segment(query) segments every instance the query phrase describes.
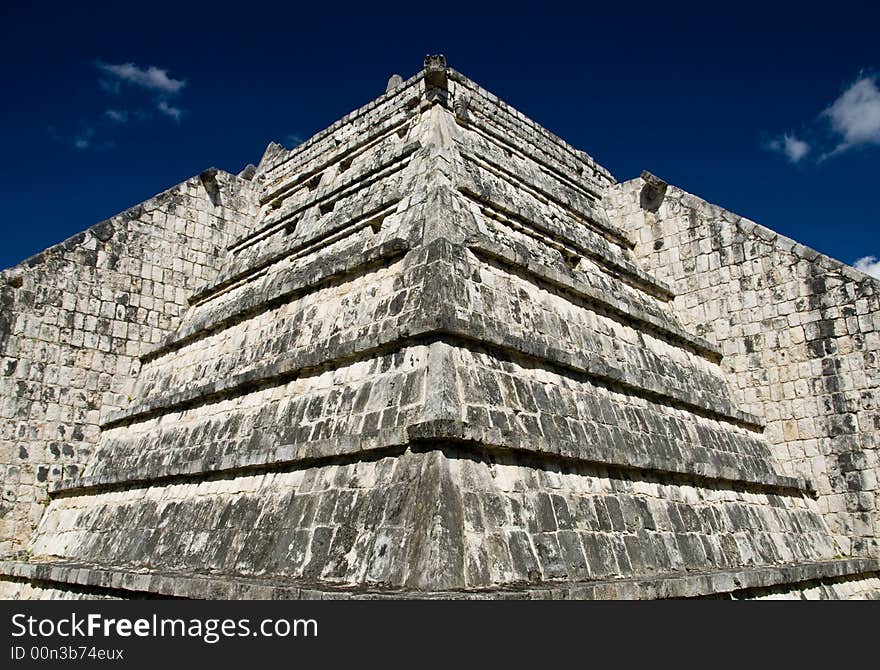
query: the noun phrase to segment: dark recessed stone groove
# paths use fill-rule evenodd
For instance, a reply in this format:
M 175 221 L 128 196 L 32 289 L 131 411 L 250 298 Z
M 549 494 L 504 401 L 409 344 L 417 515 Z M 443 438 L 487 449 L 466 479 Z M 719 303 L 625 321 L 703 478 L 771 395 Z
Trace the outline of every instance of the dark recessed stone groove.
M 415 152 L 422 147 L 419 141 L 415 141 L 391 151 L 391 155 L 374 165 L 368 166 L 360 172 L 334 182 L 328 187 L 316 193 L 301 203 L 286 211 L 276 210 L 265 217 L 266 224 L 250 236 L 248 240 L 240 240 L 228 248 L 235 253 L 259 241 L 256 237 L 262 238 L 280 227 L 296 215 L 327 200 L 344 198 L 361 190 L 404 169 Z
M 381 96 L 348 114 L 296 147 L 280 160 L 269 166 L 267 173 L 274 172 L 286 164 L 303 155 L 329 137 L 342 127 L 351 123 L 368 114 L 387 102 L 396 97 L 412 93 L 411 89 L 417 85 L 424 77 L 424 73 L 421 71 L 394 90 Z M 369 142 L 366 138 L 355 146 L 361 146 Z M 340 155 L 333 155 L 328 161 L 334 162 Z M 370 137 L 374 138 L 382 131 L 378 131 Z M 307 179 L 311 171 L 303 177 L 303 179 Z M 374 123 L 382 120 L 381 116 Z M 316 171 L 324 168 L 318 167 Z
M 283 201 L 295 190 L 310 180 L 320 176 L 326 170 L 341 162 L 352 160 L 393 135 L 409 128 L 411 123 L 411 115 L 407 112 L 401 113 L 401 109 L 393 112 L 398 115 L 377 131 L 364 138 L 354 140 L 333 152 L 329 158 L 325 158 L 312 167 L 305 169 L 297 176 L 288 181 L 284 181 L 284 185 L 269 191 L 272 185 L 267 185 L 263 190 L 269 194 L 261 196 L 260 205 Z M 229 248 L 233 248 L 240 242 L 245 242 L 255 235 L 259 235 L 261 231 L 257 230 L 233 243 Z M 266 174 L 272 173 L 271 169 Z
M 221 316 L 212 315 L 204 319 L 196 315 L 168 337 L 161 345 L 141 356 L 141 363 L 150 361 L 218 331 L 229 327 L 293 300 L 299 299 L 319 290 L 340 284 L 389 265 L 406 254 L 410 249 L 410 243 L 402 238 L 396 238 L 367 250 L 354 259 L 346 249 L 329 257 L 323 256 L 292 272 L 284 273 L 274 281 L 270 291 L 261 295 L 258 301 L 243 307 L 240 301 L 231 304 L 221 311 Z
M 513 172 L 488 155 L 483 149 L 475 148 L 471 150 L 462 149 L 461 153 L 464 158 L 473 162 L 503 178 L 525 191 L 530 191 L 570 213 L 585 223 L 596 234 L 601 236 L 607 241 L 625 249 L 632 249 L 635 245 L 626 237 L 623 232 L 600 220 L 596 214 L 585 211 L 572 202 L 566 202 L 563 198 L 537 183 Z M 568 183 L 557 180 L 566 188 L 572 190 Z
M 570 599 L 575 600 L 696 598 L 719 594 L 742 593 L 752 589 L 787 586 L 789 590 L 821 580 L 843 580 L 854 577 L 865 579 L 876 577 L 880 568 L 880 560 L 865 558 L 851 558 L 798 564 L 750 566 L 732 570 L 692 573 L 670 573 L 645 577 L 572 582 L 541 582 L 500 585 L 496 588 L 431 591 L 421 591 L 296 580 L 281 580 L 247 575 L 164 571 L 146 572 L 130 568 L 62 561 L 52 562 L 0 560 L 0 574 L 5 579 L 15 579 L 61 586 L 75 585 L 98 589 L 104 592 L 134 594 L 151 593 L 158 596 L 192 599 L 544 599 Z
M 489 217 L 506 226 L 510 226 L 511 219 L 521 228 L 521 232 L 535 238 L 540 242 L 545 243 L 544 237 L 548 237 L 559 246 L 569 248 L 569 253 L 576 253 L 587 257 L 618 275 L 619 279 L 638 289 L 667 301 L 675 297 L 674 292 L 665 284 L 641 270 L 629 261 L 620 262 L 603 253 L 597 245 L 591 245 L 562 235 L 559 231 L 535 221 L 535 217 L 528 217 L 523 213 L 509 209 L 492 197 L 480 193 L 477 186 L 470 184 L 459 184 L 458 191 L 482 209 L 484 213 L 501 215 L 501 218 Z
M 861 581 L 867 579 L 880 578 L 880 572 L 872 571 L 837 575 L 819 576 L 815 578 L 789 584 L 773 584 L 762 586 L 752 586 L 748 588 L 740 589 L 724 594 L 729 600 L 752 599 L 773 594 L 789 593 L 793 587 L 800 590 L 824 587 L 832 587 L 836 585 Z
M 751 477 L 725 468 L 716 468 L 710 465 L 661 458 L 648 462 L 637 462 L 630 453 L 591 444 L 586 451 L 579 445 L 562 441 L 550 441 L 529 435 L 523 437 L 461 422 L 439 420 L 408 427 L 411 450 L 418 451 L 421 444 L 426 444 L 425 449 L 451 447 L 455 445 L 469 445 L 466 451 L 446 453 L 451 457 L 477 458 L 489 462 L 520 464 L 524 461 L 535 469 L 550 469 L 559 466 L 579 474 L 598 476 L 597 469 L 605 469 L 612 480 L 628 478 L 664 484 L 683 484 L 696 483 L 714 490 L 731 490 L 799 497 L 813 492 L 804 480 L 783 475 L 751 473 Z M 695 465 L 705 465 L 700 473 L 695 469 Z
M 598 201 L 602 199 L 602 192 L 597 185 L 590 183 L 578 183 L 571 180 L 555 166 L 549 160 L 536 156 L 534 151 L 537 147 L 533 143 L 510 136 L 503 135 L 499 132 L 489 116 L 484 114 L 481 110 L 477 110 L 477 114 L 472 125 L 478 129 L 482 135 L 497 143 L 501 146 L 505 146 L 530 159 L 564 183 L 568 183 L 584 195 Z
M 545 265 L 530 262 L 526 259 L 517 257 L 507 249 L 488 240 L 472 238 L 466 245 L 480 259 L 534 284 L 551 293 L 596 313 L 638 330 L 647 331 L 674 346 L 681 347 L 714 363 L 719 363 L 722 357 L 721 352 L 716 346 L 700 337 L 691 335 L 674 324 L 671 320 L 665 323 L 629 302 L 619 305 L 613 304 L 609 298 L 577 278 Z
M 59 482 L 49 490 L 51 498 L 85 495 L 143 487 L 196 481 L 200 482 L 273 472 L 298 470 L 329 465 L 341 465 L 399 455 L 408 448 L 414 452 L 441 450 L 449 458 L 479 459 L 488 462 L 527 465 L 536 469 L 560 469 L 590 476 L 607 476 L 613 479 L 633 479 L 663 484 L 695 484 L 715 490 L 731 490 L 799 497 L 811 491 L 804 480 L 775 474 L 753 472 L 746 476 L 743 471 L 664 457 L 638 460 L 629 452 L 606 445 L 580 445 L 563 441 L 550 441 L 535 436 L 505 433 L 485 427 L 449 420 L 432 420 L 410 426 L 387 429 L 341 439 L 316 440 L 301 444 L 279 445 L 274 452 L 242 453 L 242 461 L 236 464 L 194 461 L 166 472 L 126 472 L 123 479 L 118 476 L 80 477 Z
M 472 324 L 449 314 L 438 313 L 388 330 L 384 342 L 373 336 L 367 336 L 336 344 L 335 352 L 330 355 L 321 349 L 291 357 L 232 376 L 220 384 L 213 382 L 151 401 L 144 401 L 127 409 L 109 415 L 101 426 L 105 429 L 144 420 L 158 415 L 213 403 L 217 401 L 289 382 L 298 377 L 314 374 L 410 346 L 442 341 L 459 346 L 482 347 L 496 355 L 511 361 L 510 355 L 523 356 L 553 372 L 580 381 L 585 380 L 605 386 L 610 390 L 638 396 L 660 404 L 685 410 L 704 417 L 724 421 L 756 431 L 764 430 L 759 419 L 735 409 L 725 400 L 716 398 L 717 407 L 710 407 L 696 397 L 688 398 L 669 388 L 645 388 L 633 379 L 628 379 L 623 371 L 607 367 L 603 370 L 591 369 L 589 364 L 571 353 L 503 333 L 484 329 L 479 333 L 472 333 Z
M 627 379 L 625 373 L 606 366 L 606 370 L 592 369 L 575 355 L 552 347 L 540 345 L 499 331 L 490 332 L 484 331 L 478 335 L 469 332 L 466 321 L 453 318 L 445 319 L 439 331 L 447 335 L 444 341 L 469 348 L 481 347 L 501 359 L 515 361 L 510 355 L 522 356 L 538 366 L 560 375 L 579 381 L 588 381 L 604 387 L 611 391 L 637 396 L 655 403 L 684 410 L 703 417 L 723 421 L 757 432 L 763 431 L 763 423 L 760 418 L 735 409 L 729 402 L 720 398 L 713 399 L 719 406 L 713 407 L 704 404 L 696 397 L 686 398 L 670 389 L 652 389 L 641 386 L 633 379 Z
M 284 384 L 298 378 L 317 375 L 324 371 L 396 351 L 406 347 L 437 341 L 437 337 L 427 337 L 427 332 L 420 332 L 419 336 L 401 338 L 398 332 L 386 342 L 378 342 L 376 338 L 368 336 L 354 339 L 338 345 L 336 353 L 330 358 L 321 350 L 287 359 L 251 370 L 232 377 L 223 386 L 211 383 L 150 402 L 145 402 L 109 416 L 101 426 L 103 430 L 140 421 L 173 411 L 179 411 L 214 403 L 222 399 L 231 398 Z
M 474 111 L 479 113 L 482 129 L 500 141 L 516 149 L 536 162 L 553 170 L 563 179 L 570 180 L 558 167 L 552 166 L 542 159 L 534 156 L 536 150 L 547 154 L 544 147 L 522 136 L 520 132 L 521 126 L 526 126 L 548 141 L 561 153 L 567 157 L 569 161 L 559 161 L 565 168 L 574 169 L 577 173 L 577 167 L 581 166 L 606 178 L 609 182 L 614 183 L 614 178 L 591 158 L 539 124 L 512 109 L 504 102 L 452 68 L 448 69 L 450 78 L 474 94 Z M 584 192 L 593 194 L 598 200 L 602 197 L 601 186 L 593 181 L 586 179 L 576 184 Z M 512 116 L 517 113 L 516 122 L 510 123 L 505 117 Z M 496 110 L 494 114 L 488 107 Z
M 322 248 L 354 234 L 366 227 L 370 226 L 370 219 L 383 212 L 390 212 L 402 199 L 402 195 L 396 194 L 383 200 L 371 209 L 352 216 L 346 214 L 341 221 L 329 221 L 327 226 L 322 226 L 319 232 L 294 244 L 280 252 L 270 253 L 253 261 L 247 269 L 221 277 L 215 283 L 198 291 L 189 298 L 189 304 L 196 304 L 206 301 L 238 281 L 251 277 L 268 266 L 290 257 L 297 258 L 317 251 Z
M 710 406 L 697 396 L 686 397 L 680 392 L 658 383 L 655 388 L 648 388 L 642 380 L 627 378 L 625 371 L 605 365 L 600 369 L 582 356 L 541 343 L 514 336 L 495 328 L 483 326 L 478 328 L 467 320 L 456 316 L 450 306 L 441 304 L 442 311 L 389 328 L 382 337 L 366 336 L 336 343 L 332 354 L 320 348 L 252 369 L 229 378 L 222 383 L 210 383 L 150 401 L 146 401 L 110 415 L 102 425 L 103 429 L 140 421 L 160 414 L 208 404 L 225 397 L 234 397 L 263 388 L 275 386 L 307 374 L 313 374 L 409 346 L 439 341 L 457 345 L 482 347 L 509 360 L 511 354 L 523 356 L 555 373 L 580 381 L 602 382 L 610 389 L 641 397 L 657 403 L 686 410 L 704 417 L 724 421 L 756 431 L 764 430 L 760 419 L 736 409 L 722 397 L 712 399 L 717 406 Z
M 107 478 L 80 478 L 60 481 L 49 492 L 51 499 L 73 497 L 157 486 L 167 486 L 177 484 L 207 482 L 269 473 L 292 471 L 332 465 L 346 465 L 357 462 L 366 462 L 402 455 L 407 449 L 409 441 L 405 430 L 383 430 L 367 435 L 351 437 L 351 445 L 374 443 L 375 446 L 355 449 L 348 453 L 331 453 L 327 455 L 286 458 L 267 462 L 245 463 L 233 466 L 212 468 L 211 463 L 193 462 L 193 471 L 185 472 L 179 471 L 157 474 L 130 473 L 125 479 Z M 319 450 L 336 442 L 332 440 L 321 440 L 309 443 L 313 450 Z M 280 445 L 283 450 L 288 445 Z
M 75 594 L 80 599 L 92 600 L 97 599 L 142 600 L 176 600 L 189 599 L 184 597 L 147 591 L 141 591 L 95 585 L 84 585 L 38 578 L 32 578 L 23 576 L 9 575 L 2 572 L 4 561 L 0 560 L 0 581 L 5 581 L 26 584 L 36 588 L 47 589 L 63 589 L 65 593 Z
M 361 172 L 328 187 L 308 198 L 303 202 L 284 212 L 279 211 L 267 214 L 262 227 L 245 237 L 226 248 L 235 254 L 266 239 L 286 226 L 289 220 L 308 209 L 327 201 L 347 197 L 376 183 L 404 169 L 409 163 L 411 156 L 422 146 L 416 140 L 393 152 L 390 157 L 378 164 L 369 166 Z

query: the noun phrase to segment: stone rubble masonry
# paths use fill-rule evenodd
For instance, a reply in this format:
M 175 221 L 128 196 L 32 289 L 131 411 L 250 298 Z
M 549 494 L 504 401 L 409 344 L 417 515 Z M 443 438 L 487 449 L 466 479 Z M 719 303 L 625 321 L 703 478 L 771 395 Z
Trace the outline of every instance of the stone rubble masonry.
M 880 287 L 875 279 L 755 223 L 671 186 L 658 208 L 644 207 L 644 177 L 615 185 L 604 197 L 610 217 L 637 241 L 633 252 L 647 270 L 676 287 L 675 313 L 685 328 L 711 341 L 723 351 L 722 364 L 738 407 L 765 419 L 765 436 L 786 475 L 809 479 L 817 489 L 819 506 L 844 555 L 880 556 L 880 459 L 878 445 L 880 374 Z
M 827 458 L 805 467 L 791 455 L 807 448 L 783 426 L 811 397 L 815 412 L 801 430 L 818 429 L 823 389 L 810 376 L 834 369 L 840 378 L 856 368 L 851 361 L 796 368 L 790 405 L 771 407 L 745 392 L 737 372 L 766 361 L 738 356 L 740 342 L 758 352 L 757 331 L 719 339 L 715 320 L 689 310 L 689 277 L 655 266 L 653 218 L 669 217 L 668 237 L 682 234 L 665 208 L 679 195 L 654 176 L 618 185 L 605 169 L 434 57 L 412 79 L 391 78 L 386 93 L 290 151 L 270 144 L 258 166 L 235 177 L 213 170 L 4 274 L 3 355 L 4 456 L 8 471 L 0 571 L 0 596 L 23 598 L 169 596 L 195 598 L 880 598 L 874 516 L 851 511 L 876 492 L 876 461 L 861 414 L 826 418 L 849 447 L 845 484 L 838 482 Z M 836 381 L 832 403 L 850 403 L 849 384 L 868 389 L 864 373 L 857 381 Z M 832 276 L 817 271 L 809 286 L 832 286 Z M 845 313 L 852 299 L 839 292 L 833 299 Z

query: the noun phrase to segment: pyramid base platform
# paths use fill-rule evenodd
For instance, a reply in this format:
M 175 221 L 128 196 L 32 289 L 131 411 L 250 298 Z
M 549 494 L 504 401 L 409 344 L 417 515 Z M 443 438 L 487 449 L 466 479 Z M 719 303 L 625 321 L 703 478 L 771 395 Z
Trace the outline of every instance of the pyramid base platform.
M 351 587 L 293 581 L 284 583 L 234 575 L 136 571 L 83 563 L 0 561 L 0 594 L 5 597 L 92 599 L 97 598 L 274 599 L 408 599 L 619 600 L 702 598 L 743 599 L 762 598 L 827 599 L 880 599 L 880 561 L 865 557 L 789 565 L 748 567 L 743 569 L 593 581 L 509 585 L 503 588 L 447 591 L 425 591 Z

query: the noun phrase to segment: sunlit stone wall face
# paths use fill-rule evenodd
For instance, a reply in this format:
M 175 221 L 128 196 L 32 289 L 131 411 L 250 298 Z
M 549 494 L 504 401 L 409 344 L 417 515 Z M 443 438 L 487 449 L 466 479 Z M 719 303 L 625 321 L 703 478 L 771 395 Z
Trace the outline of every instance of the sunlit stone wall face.
M 718 345 L 724 356 L 722 364 L 738 407 L 766 419 L 765 437 L 786 474 L 812 480 L 818 492 L 818 505 L 844 554 L 877 556 L 880 550 L 880 497 L 878 448 L 880 365 L 880 284 L 871 277 L 741 217 L 671 186 L 658 207 L 646 202 L 646 181 L 638 178 L 609 189 L 605 200 L 611 220 L 630 232 L 636 242 L 634 254 L 645 268 L 676 287 L 675 313 L 684 327 Z
M 210 172 L 181 184 L 3 272 L 0 278 L 0 474 L 2 486 L 0 505 L 0 553 L 24 549 L 45 507 L 49 484 L 82 473 L 99 438 L 101 413 L 128 406 L 140 366 L 139 356 L 175 329 L 188 307 L 187 299 L 197 286 L 215 277 L 230 242 L 247 232 L 255 205 L 251 182 L 220 172 Z
M 878 563 L 851 540 L 872 534 L 828 530 L 829 473 L 798 467 L 782 446 L 802 444 L 785 422 L 737 385 L 738 353 L 712 331 L 718 318 L 686 310 L 694 290 L 645 252 L 643 207 L 655 208 L 667 187 L 656 179 L 648 202 L 636 201 L 601 166 L 432 56 L 410 80 L 392 78 L 386 93 L 290 151 L 272 145 L 247 181 L 213 172 L 183 185 L 180 204 L 145 206 L 143 213 L 163 212 L 154 225 L 113 226 L 114 236 L 96 228 L 59 255 L 58 280 L 43 271 L 40 281 L 75 294 L 111 286 L 102 337 L 67 345 L 74 362 L 38 372 L 55 381 L 28 390 L 35 402 L 96 384 L 81 443 L 90 446 L 48 480 L 49 506 L 35 507 L 17 542 L 24 552 L 0 556 L 0 594 L 36 597 L 154 594 L 201 598 L 446 597 L 454 598 L 865 597 L 876 595 Z M 37 295 L 7 332 L 6 350 L 60 332 L 54 298 Z M 12 446 L 38 450 L 59 421 L 29 409 L 9 427 Z M 809 376 L 822 374 L 825 357 L 798 375 L 793 397 L 809 403 Z M 860 492 L 867 492 L 872 465 L 859 465 Z M 83 245 L 97 252 L 92 264 L 73 257 Z M 21 403 L 8 385 L 10 420 Z M 11 356 L 7 378 L 27 369 Z M 712 269 L 700 260 L 696 289 Z M 154 309 L 160 292 L 163 317 L 137 311 Z

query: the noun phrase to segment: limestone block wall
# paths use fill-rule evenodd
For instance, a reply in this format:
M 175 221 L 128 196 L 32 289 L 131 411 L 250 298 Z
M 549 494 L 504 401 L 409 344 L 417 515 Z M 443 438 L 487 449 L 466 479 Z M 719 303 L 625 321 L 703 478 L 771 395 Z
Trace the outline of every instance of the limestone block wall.
M 760 589 L 748 589 L 731 595 L 731 599 L 778 600 L 877 600 L 880 592 L 880 576 L 859 579 L 847 578 L 836 580 L 813 580 L 803 583 L 800 588 L 790 589 L 784 589 L 771 587 Z
M 771 561 L 802 562 L 828 559 L 835 553 L 831 540 L 806 499 L 721 486 L 705 487 L 679 477 L 632 478 L 614 468 L 584 464 L 535 468 L 534 458 L 496 452 L 490 460 L 470 447 L 438 446 L 428 442 L 374 458 L 313 465 L 293 470 L 208 478 L 58 498 L 42 521 L 33 543 L 34 556 L 71 556 L 85 564 L 194 573 L 214 570 L 219 575 L 271 576 L 277 583 L 293 579 L 315 580 L 332 589 L 349 584 L 418 589 L 479 588 L 585 580 L 764 565 Z
M 646 271 L 672 284 L 676 291 L 675 310 L 684 327 L 722 348 L 722 367 L 728 375 L 738 408 L 765 418 L 765 436 L 787 474 L 810 479 L 818 491 L 818 504 L 843 551 L 856 555 L 877 555 L 880 550 L 880 496 L 877 439 L 880 414 L 877 410 L 880 336 L 880 286 L 873 278 L 748 220 L 669 185 L 659 206 L 651 185 L 641 178 L 610 187 L 605 199 L 610 221 L 630 232 L 636 244 L 634 251 Z
M 211 169 L 0 273 L 0 478 L 3 487 L 0 502 L 0 553 L 7 554 L 24 548 L 46 504 L 48 483 L 79 474 L 98 439 L 101 413 L 128 405 L 140 365 L 139 356 L 175 329 L 194 289 L 214 277 L 231 241 L 246 233 L 255 210 L 251 182 Z
M 109 391 L 100 401 L 101 438 L 86 463 L 48 486 L 52 500 L 21 556 L 0 556 L 0 595 L 42 597 L 68 586 L 84 598 L 91 593 L 196 597 L 570 597 L 785 596 L 852 597 L 874 595 L 878 560 L 843 558 L 804 479 L 783 475 L 762 435 L 763 422 L 728 391 L 719 348 L 697 324 L 676 316 L 672 283 L 631 252 L 638 227 L 627 230 L 606 214 L 603 195 L 614 179 L 594 162 L 442 64 L 442 57 L 428 57 L 424 71 L 287 153 L 271 146 L 254 176 L 256 198 L 231 223 L 222 268 L 199 279 L 177 328 L 143 339 L 137 383 L 124 387 L 133 399 Z M 219 186 L 207 193 L 213 205 L 224 192 Z

